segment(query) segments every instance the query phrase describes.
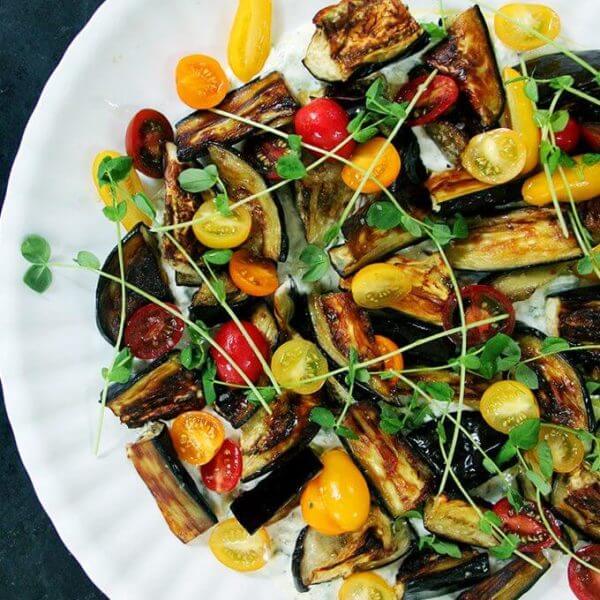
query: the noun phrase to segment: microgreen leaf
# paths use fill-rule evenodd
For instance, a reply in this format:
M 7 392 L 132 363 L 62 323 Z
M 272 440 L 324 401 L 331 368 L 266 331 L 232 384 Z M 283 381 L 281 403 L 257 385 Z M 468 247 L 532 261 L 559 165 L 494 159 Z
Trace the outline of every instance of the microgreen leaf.
M 422 229 L 418 221 L 406 213 L 405 215 L 402 215 L 401 222 L 402 227 L 415 238 L 420 238 L 423 234 Z
M 530 450 L 536 446 L 538 442 L 540 429 L 540 419 L 527 419 L 520 424 L 512 428 L 509 433 L 509 439 L 517 448 L 525 450 Z
M 307 269 L 304 274 L 302 279 L 306 282 L 315 282 L 319 281 L 328 273 L 330 266 L 329 256 L 326 251 L 313 244 L 311 244 L 306 246 L 300 255 L 300 260 L 307 265 Z
M 102 160 L 99 166 L 97 176 L 101 185 L 111 184 L 111 182 L 117 183 L 127 178 L 133 166 L 133 159 L 127 156 L 119 156 L 114 158 L 106 157 Z
M 214 290 L 217 301 L 221 303 L 224 303 L 226 299 L 226 291 L 225 282 L 221 279 L 214 279 L 212 283 L 213 290 Z
M 437 422 L 436 429 L 439 438 L 442 444 L 445 444 L 447 440 L 447 437 L 443 422 L 441 420 Z
M 526 364 L 519 364 L 515 371 L 515 379 L 521 383 L 522 383 L 532 390 L 538 389 L 539 385 L 539 380 L 536 372 Z
M 456 558 L 460 558 L 462 555 L 460 548 L 455 544 L 439 540 L 434 536 L 427 536 L 419 538 L 418 546 L 420 550 L 427 546 L 440 555 L 447 555 Z
M 568 88 L 573 86 L 575 82 L 574 78 L 570 75 L 562 75 L 552 79 L 548 82 L 550 87 L 555 90 L 564 90 Z
M 50 260 L 51 254 L 51 248 L 46 239 L 38 235 L 29 235 L 23 242 L 21 246 L 21 255 L 30 263 L 38 265 L 45 265 Z
M 192 193 L 199 193 L 207 191 L 214 187 L 217 183 L 218 179 L 218 171 L 216 165 L 210 165 L 203 169 L 193 168 L 184 170 L 179 176 L 178 181 L 180 186 L 184 191 Z
M 558 337 L 548 337 L 542 342 L 540 350 L 544 354 L 548 354 L 561 352 L 566 350 L 570 348 L 570 343 L 566 340 L 562 338 Z
M 499 466 L 509 462 L 516 456 L 517 452 L 517 448 L 509 439 L 502 447 L 499 452 L 496 458 L 496 462 Z
M 553 113 L 550 119 L 550 126 L 554 132 L 559 132 L 563 131 L 566 127 L 569 121 L 570 117 L 568 111 L 564 110 L 560 110 Z
M 103 213 L 108 220 L 112 222 L 118 222 L 122 221 L 125 217 L 127 213 L 127 201 L 122 201 L 114 206 L 107 206 L 103 209 Z
M 600 161 L 600 153 L 585 153 L 582 158 L 582 162 L 587 166 L 593 166 L 599 163 Z
M 423 520 L 423 516 L 422 513 L 417 510 L 410 510 L 403 513 L 401 514 L 399 518 L 404 519 L 410 519 L 410 518 Z
M 549 445 L 545 440 L 541 440 L 538 444 L 535 451 L 536 451 L 537 458 L 541 473 L 546 479 L 550 479 L 552 477 L 553 469 L 553 460 L 551 452 Z
M 596 395 L 600 389 L 600 382 L 588 380 L 587 382 L 586 380 L 586 388 L 590 395 Z
M 206 361 L 207 355 L 205 348 L 201 345 L 190 344 L 190 345 L 182 350 L 180 354 L 180 360 L 182 365 L 188 370 L 195 370 L 201 368 Z
M 421 22 L 420 24 L 422 28 L 426 31 L 429 36 L 431 43 L 435 43 L 441 41 L 447 37 L 447 33 L 444 27 L 437 24 L 433 22 Z
M 100 269 L 101 265 L 100 261 L 96 255 L 90 252 L 86 251 L 80 251 L 77 255 L 75 262 L 80 266 L 84 268 L 95 269 Z
M 546 495 L 550 493 L 551 487 L 549 483 L 539 474 L 532 470 L 528 470 L 524 473 L 529 480 L 542 495 Z
M 507 498 L 509 502 L 516 512 L 520 512 L 523 506 L 524 501 L 521 495 L 518 490 L 513 487 L 509 487 L 507 491 Z
M 498 470 L 495 463 L 490 459 L 488 457 L 484 457 L 482 463 L 485 469 L 491 474 L 496 474 Z
M 442 402 L 450 402 L 454 398 L 455 392 L 453 388 L 448 384 L 444 382 L 420 382 L 418 385 L 435 400 Z
M 40 294 L 45 292 L 50 286 L 52 282 L 52 271 L 45 265 L 32 265 L 26 272 L 23 278 L 24 283 L 32 290 Z
M 156 210 L 150 199 L 149 199 L 145 193 L 140 193 L 133 195 L 133 201 L 136 207 L 143 213 L 148 216 L 154 221 L 156 217 Z
M 594 271 L 594 267 L 591 255 L 587 255 L 578 261 L 577 266 L 577 272 L 581 275 L 591 275 Z M 600 253 L 595 253 L 594 258 L 598 261 L 600 261 Z
M 359 439 L 359 436 L 351 429 L 344 426 L 340 425 L 335 428 L 336 434 L 341 437 L 354 440 Z
M 505 334 L 499 333 L 486 342 L 480 356 L 480 364 L 479 373 L 486 378 L 490 379 L 499 372 L 511 369 L 517 365 L 521 359 L 521 350 L 519 345 L 511 338 Z
M 537 82 L 532 78 L 528 78 L 525 87 L 525 94 L 532 102 L 537 103 L 539 100 L 539 92 Z
M 282 179 L 291 180 L 300 180 L 306 177 L 307 173 L 306 167 L 298 155 L 290 153 L 279 158 L 276 167 L 277 173 Z
M 290 134 L 288 137 L 288 144 L 290 149 L 298 154 L 300 154 L 302 150 L 302 137 L 298 135 L 294 134 Z
M 225 265 L 229 263 L 233 255 L 233 251 L 229 249 L 216 249 L 205 252 L 203 256 L 204 261 L 214 265 Z
M 469 233 L 467 221 L 461 214 L 457 214 L 454 221 L 452 229 L 452 237 L 455 239 L 464 239 L 468 238 Z
M 367 213 L 367 224 L 372 227 L 385 231 L 398 227 L 402 222 L 403 215 L 393 203 L 389 201 L 380 201 L 371 205 Z
M 379 426 L 382 431 L 387 434 L 394 435 L 401 431 L 403 427 L 403 423 L 396 408 L 386 402 L 382 401 L 379 402 L 380 412 L 380 419 Z
M 341 233 L 341 227 L 336 224 L 329 228 L 325 233 L 323 238 L 324 246 L 328 246 L 337 240 Z
M 255 404 L 262 404 L 264 403 L 269 404 L 273 402 L 277 396 L 276 390 L 272 387 L 262 387 L 257 389 L 258 393 L 260 397 L 258 397 L 254 390 L 250 389 L 246 391 L 246 397 L 250 403 Z
M 110 382 L 125 384 L 130 380 L 132 374 L 133 360 L 133 356 L 129 348 L 124 348 L 116 356 L 110 369 L 102 369 L 102 375 Z
M 491 547 L 489 550 L 491 554 L 497 558 L 505 560 L 511 557 L 517 549 L 520 543 L 520 539 L 518 535 L 514 534 L 508 534 L 502 541 L 499 545 Z
M 486 510 L 483 515 L 479 522 L 479 529 L 483 532 L 489 535 L 493 534 L 493 526 L 500 527 L 502 524 L 502 519 L 494 512 L 490 510 Z
M 326 430 L 330 430 L 334 428 L 336 423 L 336 419 L 332 412 L 328 408 L 322 407 L 316 407 L 311 410 L 310 417 L 309 416 L 310 421 L 319 425 Z
M 210 357 L 206 362 L 205 368 L 202 375 L 202 385 L 204 394 L 204 398 L 207 404 L 210 405 L 214 404 L 217 398 L 215 387 L 216 364 Z
M 225 217 L 230 217 L 234 214 L 230 207 L 229 203 L 229 199 L 225 193 L 219 193 L 214 197 L 214 202 L 219 213 Z

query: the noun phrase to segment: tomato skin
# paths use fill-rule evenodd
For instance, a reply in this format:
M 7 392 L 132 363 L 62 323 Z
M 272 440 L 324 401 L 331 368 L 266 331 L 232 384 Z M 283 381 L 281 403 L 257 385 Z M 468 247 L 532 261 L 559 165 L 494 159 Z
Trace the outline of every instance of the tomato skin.
M 276 264 L 268 259 L 254 255 L 248 249 L 243 249 L 235 252 L 229 264 L 229 274 L 234 284 L 243 292 L 251 296 L 258 297 L 264 297 L 273 294 L 277 289 L 279 285 Z
M 339 103 L 329 98 L 318 98 L 303 107 L 296 113 L 294 125 L 297 134 L 301 136 L 304 142 L 330 152 L 344 141 L 349 135 L 347 128 L 350 121 L 347 113 Z M 350 140 L 335 153 L 344 158 L 350 158 L 356 147 L 355 140 Z
M 223 324 L 214 337 L 214 341 L 220 345 L 252 382 L 256 383 L 263 373 L 263 368 L 258 358 L 235 322 L 231 321 Z M 218 378 L 225 382 L 243 386 L 245 382 L 223 355 L 216 348 L 211 348 L 211 355 L 216 365 Z M 242 325 L 261 353 L 266 359 L 269 355 L 269 344 L 259 329 L 250 322 L 242 321 Z
M 133 158 L 135 168 L 146 176 L 157 179 L 163 178 L 163 166 L 165 143 L 174 141 L 174 133 L 171 125 L 165 116 L 160 112 L 150 109 L 143 109 L 134 116 L 127 129 L 125 142 L 127 154 Z
M 570 473 L 582 463 L 585 457 L 585 448 L 582 441 L 577 437 L 575 433 L 556 428 L 546 424 L 542 424 L 540 430 L 540 439 L 547 442 L 551 452 L 553 460 L 553 468 L 556 473 Z M 525 454 L 529 455 L 533 451 L 529 451 Z
M 326 380 L 322 379 L 306 383 L 299 382 L 326 374 L 328 370 L 327 361 L 316 345 L 309 341 L 296 337 L 278 347 L 272 357 L 271 368 L 276 379 L 283 388 L 290 389 L 301 395 L 308 395 L 318 392 L 324 385 Z
M 238 444 L 231 440 L 227 439 L 216 454 L 211 461 L 201 467 L 200 471 L 203 483 L 210 490 L 222 494 L 231 492 L 238 486 L 242 473 L 243 462 L 241 450 Z
M 225 436 L 225 430 L 220 420 L 210 413 L 203 411 L 189 411 L 178 416 L 172 423 L 170 433 L 173 444 L 179 458 L 191 464 L 198 465 L 203 465 L 211 461 L 223 444 Z
M 184 322 L 161 307 L 154 304 L 148 304 L 138 309 L 127 322 L 124 334 L 124 342 L 136 358 L 147 360 L 154 360 L 164 355 L 175 347 L 182 338 L 185 326 Z M 170 307 L 179 312 L 179 310 L 175 305 L 169 304 Z
M 532 391 L 522 383 L 510 380 L 497 382 L 491 385 L 483 394 L 480 401 L 480 411 L 483 418 L 490 427 L 502 433 L 507 434 L 516 426 L 528 419 L 540 418 L 540 413 L 538 403 Z
M 229 81 L 219 62 L 210 56 L 197 54 L 184 57 L 179 62 L 176 68 L 176 81 L 177 91 L 181 100 L 191 108 L 200 109 L 206 109 L 214 107 L 221 103 L 227 94 L 229 86 Z
M 596 573 L 578 562 L 571 558 L 568 568 L 568 579 L 571 590 L 578 600 L 597 600 L 600 596 L 600 574 Z M 577 551 L 576 555 L 583 560 L 600 569 L 600 544 L 593 544 L 584 547 Z
M 399 597 L 389 584 L 380 576 L 373 572 L 355 573 L 347 578 L 342 585 L 339 592 L 338 600 L 355 600 L 368 598 L 372 598 L 378 600 L 395 600 Z
M 336 536 L 345 533 L 344 529 L 338 525 L 328 512 L 323 499 L 322 490 L 322 481 L 320 476 L 318 476 L 309 482 L 304 489 L 301 496 L 301 510 L 304 521 L 312 528 L 325 535 Z
M 445 75 L 436 75 L 418 101 L 413 112 L 413 117 L 408 122 L 408 126 L 421 126 L 432 122 L 448 112 L 456 103 L 459 97 L 459 88 L 454 79 Z M 397 97 L 397 102 L 410 102 L 417 94 L 420 86 L 424 84 L 430 75 L 425 74 L 410 81 L 402 87 Z
M 529 27 L 551 39 L 555 39 L 561 31 L 561 23 L 560 18 L 556 12 L 547 6 L 540 4 L 511 3 L 501 7 L 495 17 L 494 25 L 496 34 L 502 43 L 512 49 L 520 52 L 532 50 L 545 46 L 546 42 L 522 29 L 519 25 Z
M 352 293 L 354 301 L 361 307 L 369 309 L 379 309 L 391 307 L 407 295 L 412 290 L 412 282 L 406 278 L 401 269 L 388 263 L 374 263 L 363 268 L 352 278 Z
M 556 144 L 560 149 L 569 154 L 575 151 L 578 146 L 581 139 L 582 133 L 581 127 L 574 118 L 570 117 L 565 129 L 555 134 Z
M 582 136 L 586 144 L 591 151 L 596 152 L 600 152 L 600 123 L 584 123 L 581 127 Z
M 208 200 L 201 205 L 194 215 L 194 220 L 200 220 L 192 226 L 194 234 L 199 241 L 206 247 L 216 249 L 226 249 L 235 248 L 243 244 L 251 234 L 252 226 L 252 217 L 244 205 L 233 210 L 230 216 L 222 215 L 213 200 Z

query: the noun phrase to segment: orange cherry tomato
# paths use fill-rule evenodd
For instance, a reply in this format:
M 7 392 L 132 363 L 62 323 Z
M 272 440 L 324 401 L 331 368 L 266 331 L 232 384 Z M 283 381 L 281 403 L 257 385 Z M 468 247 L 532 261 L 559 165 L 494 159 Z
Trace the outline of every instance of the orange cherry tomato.
M 365 143 L 359 145 L 353 154 L 351 160 L 361 171 L 346 165 L 342 172 L 342 178 L 346 185 L 355 191 L 359 189 L 365 174 L 364 171 L 370 169 L 382 148 L 386 146 L 371 175 L 387 188 L 398 178 L 401 167 L 401 158 L 394 146 L 382 137 L 376 137 Z M 379 192 L 380 188 L 375 181 L 369 179 L 362 188 L 362 192 L 369 194 Z
M 218 418 L 206 412 L 200 411 L 191 411 L 179 415 L 174 421 L 171 428 L 171 440 L 180 459 L 195 465 L 205 465 L 217 454 L 225 439 L 225 429 Z
M 376 335 L 375 338 L 381 355 L 387 354 L 399 350 L 398 346 L 390 339 L 380 335 Z M 404 360 L 402 354 L 396 354 L 396 355 L 384 361 L 384 370 L 400 372 L 404 369 Z M 387 381 L 395 385 L 398 382 L 398 378 L 393 378 Z
M 324 502 L 321 486 L 322 482 L 320 475 L 309 482 L 307 486 L 305 487 L 301 497 L 301 508 L 303 519 L 308 525 L 324 535 L 339 535 L 344 533 L 344 529 L 338 525 L 328 512 Z
M 245 248 L 234 253 L 229 264 L 229 274 L 234 284 L 243 292 L 250 296 L 259 297 L 269 296 L 275 292 L 279 285 L 276 264 L 272 261 L 262 257 L 257 256 Z
M 228 91 L 229 81 L 219 62 L 208 56 L 198 54 L 184 57 L 179 62 L 176 69 L 176 84 L 178 93 L 182 101 L 192 108 L 199 109 L 206 109 L 214 107 L 221 103 Z
M 557 13 L 548 6 L 537 4 L 511 3 L 501 7 L 496 15 L 494 24 L 496 35 L 505 45 L 514 50 L 522 52 L 532 50 L 544 46 L 547 42 L 535 34 L 539 34 L 553 40 L 558 36 L 561 30 L 561 20 Z
M 371 572 L 353 574 L 344 581 L 339 591 L 338 600 L 395 600 L 399 597 L 394 590 L 383 578 L 376 574 Z

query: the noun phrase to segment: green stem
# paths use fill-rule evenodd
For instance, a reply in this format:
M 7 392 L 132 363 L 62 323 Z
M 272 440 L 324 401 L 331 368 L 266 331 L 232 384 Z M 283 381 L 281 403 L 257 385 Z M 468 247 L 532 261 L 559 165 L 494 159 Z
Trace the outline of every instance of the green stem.
M 567 92 L 571 94 L 581 98 L 599 106 L 600 106 L 600 100 L 589 95 L 575 88 L 569 86 L 569 87 L 564 88 Z

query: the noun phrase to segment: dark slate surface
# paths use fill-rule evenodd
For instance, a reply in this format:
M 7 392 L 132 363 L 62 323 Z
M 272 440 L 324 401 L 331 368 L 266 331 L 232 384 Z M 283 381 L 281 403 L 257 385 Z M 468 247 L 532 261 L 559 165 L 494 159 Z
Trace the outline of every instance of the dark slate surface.
M 76 561 L 65 548 L 39 503 L 18 455 L 13 436 L 5 411 L 3 397 L 0 393 L 0 598 L 8 600 L 94 600 L 105 598 L 89 580 Z M 36 103 L 43 86 L 69 44 L 103 0 L 0 0 L 0 206 L 3 201 L 9 171 L 26 123 Z

